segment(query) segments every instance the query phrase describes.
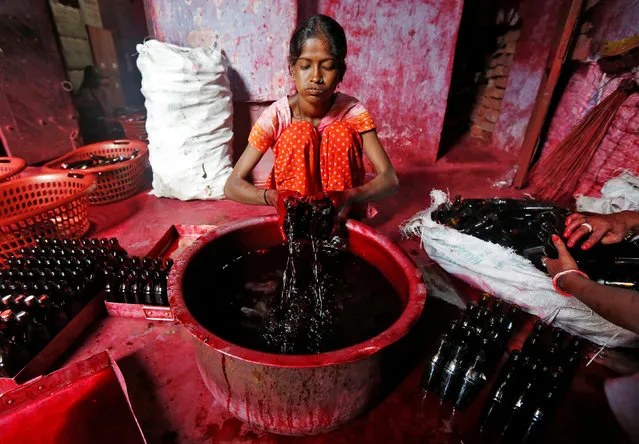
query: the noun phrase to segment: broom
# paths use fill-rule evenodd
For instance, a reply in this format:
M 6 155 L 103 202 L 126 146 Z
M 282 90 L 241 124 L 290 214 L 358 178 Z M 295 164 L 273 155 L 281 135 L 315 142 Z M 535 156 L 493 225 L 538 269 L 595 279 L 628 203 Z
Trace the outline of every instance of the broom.
M 618 88 L 598 105 L 574 127 L 566 137 L 559 145 L 554 152 L 542 158 L 531 172 L 530 184 L 534 188 L 536 197 L 542 200 L 555 201 L 561 201 L 570 197 L 577 186 L 580 177 L 585 172 L 604 137 L 618 110 L 628 96 L 634 92 L 637 86 L 633 79 L 625 79 L 620 84 Z

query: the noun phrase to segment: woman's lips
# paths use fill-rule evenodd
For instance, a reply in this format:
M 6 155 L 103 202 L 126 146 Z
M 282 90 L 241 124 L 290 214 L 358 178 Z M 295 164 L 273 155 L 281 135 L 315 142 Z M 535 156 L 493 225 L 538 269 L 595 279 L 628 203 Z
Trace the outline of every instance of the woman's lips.
M 307 89 L 306 91 L 309 95 L 318 96 L 323 94 L 324 90 L 311 88 L 312 89 Z

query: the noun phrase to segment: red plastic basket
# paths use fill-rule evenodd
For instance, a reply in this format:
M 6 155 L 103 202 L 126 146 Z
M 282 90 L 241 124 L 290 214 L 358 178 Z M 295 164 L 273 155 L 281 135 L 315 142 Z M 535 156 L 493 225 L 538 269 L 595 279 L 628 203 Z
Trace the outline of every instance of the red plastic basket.
M 48 174 L 16 179 L 0 184 L 0 261 L 4 261 L 19 249 L 34 244 L 36 237 L 51 237 L 56 236 L 70 238 L 80 237 L 88 231 L 90 224 L 88 217 L 89 194 L 95 188 L 96 178 L 91 175 L 71 173 Z
M 119 122 L 127 138 L 130 139 L 145 141 L 148 141 L 148 136 L 145 125 L 146 123 L 146 116 L 137 117 L 124 118 L 118 119 L 118 123 Z
M 130 156 L 136 148 L 140 152 L 136 158 L 115 164 L 79 170 L 83 173 L 97 175 L 97 185 L 95 190 L 89 197 L 90 205 L 100 205 L 115 202 L 132 196 L 142 190 L 146 182 L 145 168 L 148 164 L 148 149 L 147 144 L 141 141 L 129 140 L 115 140 L 95 143 L 77 149 L 44 165 L 43 170 L 50 172 L 70 171 L 61 168 L 61 164 L 71 162 L 88 159 L 90 154 L 108 157 L 113 157 L 121 155 Z
M 0 157 L 0 182 L 2 182 L 18 178 L 21 171 L 25 169 L 27 165 L 25 160 L 15 157 Z

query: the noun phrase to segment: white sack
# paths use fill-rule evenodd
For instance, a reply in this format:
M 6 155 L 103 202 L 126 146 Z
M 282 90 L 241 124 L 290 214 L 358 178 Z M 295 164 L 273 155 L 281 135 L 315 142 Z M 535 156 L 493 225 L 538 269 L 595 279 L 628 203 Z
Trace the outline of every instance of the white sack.
M 635 176 L 630 171 L 624 171 L 618 176 L 608 180 L 601 189 L 602 198 L 598 198 L 583 196 L 578 196 L 576 203 L 577 211 L 604 214 L 610 214 L 626 210 L 639 211 L 639 177 Z
M 199 199 L 217 199 L 223 197 L 223 187 L 232 169 L 231 161 L 232 125 L 232 101 L 230 85 L 227 75 L 227 62 L 218 47 L 183 48 L 154 40 L 137 45 L 138 56 L 137 65 L 142 74 L 142 91 L 147 112 L 146 129 L 148 134 L 150 161 L 153 172 L 153 194 L 160 197 L 174 197 L 182 200 Z
M 449 273 L 476 287 L 501 298 L 508 302 L 520 305 L 523 309 L 538 316 L 545 322 L 554 323 L 569 332 L 586 338 L 597 344 L 611 347 L 628 346 L 639 346 L 638 335 L 608 322 L 574 297 L 563 297 L 554 290 L 550 277 L 538 270 L 529 260 L 499 245 L 484 241 L 437 223 L 431 219 L 431 213 L 442 203 L 448 201 L 448 197 L 443 191 L 433 190 L 431 194 L 432 201 L 430 209 L 417 214 L 402 226 L 402 233 L 420 237 L 422 245 L 429 256 Z

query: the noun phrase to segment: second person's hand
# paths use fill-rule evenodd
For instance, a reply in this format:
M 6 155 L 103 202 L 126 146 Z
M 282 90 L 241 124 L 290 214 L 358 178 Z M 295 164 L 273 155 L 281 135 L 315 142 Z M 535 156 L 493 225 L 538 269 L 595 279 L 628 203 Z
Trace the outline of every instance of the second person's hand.
M 581 249 L 586 250 L 592 247 L 599 242 L 603 244 L 611 244 L 621 242 L 631 228 L 628 224 L 624 212 L 606 215 L 574 213 L 567 217 L 565 224 L 566 228 L 564 232 L 564 236 L 567 240 L 567 245 L 571 248 L 584 236 L 588 235 L 587 240 L 582 244 Z

